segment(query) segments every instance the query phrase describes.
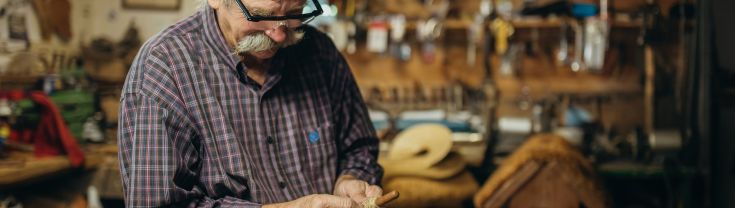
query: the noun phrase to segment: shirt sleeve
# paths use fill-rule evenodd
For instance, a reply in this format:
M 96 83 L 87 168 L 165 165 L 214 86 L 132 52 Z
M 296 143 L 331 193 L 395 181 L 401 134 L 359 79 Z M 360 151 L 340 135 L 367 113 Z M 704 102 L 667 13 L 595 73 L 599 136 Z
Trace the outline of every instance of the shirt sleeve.
M 122 99 L 120 116 L 118 144 L 120 148 L 119 153 L 125 198 L 125 202 L 128 207 L 153 207 L 177 205 L 184 205 L 188 207 L 260 207 L 260 204 L 250 202 L 240 199 L 229 197 L 218 199 L 208 198 L 192 181 L 197 181 L 199 169 L 194 168 L 199 161 L 197 152 L 189 141 L 191 134 L 185 122 L 177 115 L 150 97 L 139 94 L 125 94 Z
M 168 68 L 165 54 L 153 52 L 131 68 L 122 93 L 118 124 L 118 140 L 120 168 L 122 178 L 126 207 L 258 207 L 262 205 L 234 197 L 210 198 L 199 184 L 201 164 L 198 147 L 192 138 L 197 138 L 193 126 L 184 114 L 183 105 L 177 103 L 174 88 L 165 72 Z
M 377 162 L 379 147 L 379 141 L 376 135 L 375 130 L 369 118 L 367 108 L 362 96 L 348 65 L 340 53 L 334 53 L 336 66 L 332 80 L 334 85 L 332 98 L 335 105 L 335 123 L 338 124 L 336 129 L 339 149 L 339 175 L 349 174 L 367 182 L 371 184 L 379 184 L 383 175 L 383 169 Z

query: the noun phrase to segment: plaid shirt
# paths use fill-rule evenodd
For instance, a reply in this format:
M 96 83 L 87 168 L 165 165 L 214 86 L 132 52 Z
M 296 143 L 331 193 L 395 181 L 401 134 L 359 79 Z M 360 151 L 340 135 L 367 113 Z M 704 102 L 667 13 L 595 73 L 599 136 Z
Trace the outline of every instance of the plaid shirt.
M 166 29 L 151 39 L 142 47 L 129 72 L 122 93 L 118 133 L 119 156 L 126 203 L 129 207 L 165 206 L 214 207 L 257 207 L 263 204 L 290 201 L 306 195 L 332 192 L 335 180 L 340 174 L 351 174 L 374 185 L 382 178 L 382 169 L 377 163 L 378 141 L 349 66 L 328 37 L 312 28 L 305 28 L 305 38 L 298 44 L 280 50 L 272 59 L 272 66 L 267 73 L 266 82 L 261 86 L 248 78 L 238 56 L 233 55 L 219 31 L 214 12 L 210 7 L 206 8 Z

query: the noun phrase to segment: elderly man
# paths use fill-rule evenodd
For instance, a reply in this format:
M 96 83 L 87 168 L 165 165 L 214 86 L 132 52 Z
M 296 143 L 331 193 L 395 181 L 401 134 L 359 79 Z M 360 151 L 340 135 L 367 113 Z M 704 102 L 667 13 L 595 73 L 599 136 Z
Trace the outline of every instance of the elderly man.
M 382 178 L 382 169 L 377 163 L 378 142 L 359 91 L 348 65 L 328 37 L 304 24 L 322 12 L 317 1 L 297 0 L 207 0 L 197 13 L 167 28 L 146 42 L 132 65 L 123 88 L 118 133 L 119 153 L 126 205 L 130 207 L 166 206 L 209 207 L 354 207 L 372 197 L 380 196 L 383 192 L 376 184 Z

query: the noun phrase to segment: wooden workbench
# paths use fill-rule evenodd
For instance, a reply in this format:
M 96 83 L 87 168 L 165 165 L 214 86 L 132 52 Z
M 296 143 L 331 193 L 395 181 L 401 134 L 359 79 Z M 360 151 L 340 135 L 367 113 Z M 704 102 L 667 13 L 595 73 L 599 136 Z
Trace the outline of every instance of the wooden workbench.
M 102 160 L 96 153 L 85 153 L 85 163 L 83 167 L 77 168 L 73 168 L 69 160 L 66 156 L 57 156 L 41 158 L 35 158 L 31 152 L 10 152 L 6 158 L 0 159 L 0 190 L 10 189 L 16 186 L 32 182 L 52 178 L 76 170 L 90 170 L 101 164 Z

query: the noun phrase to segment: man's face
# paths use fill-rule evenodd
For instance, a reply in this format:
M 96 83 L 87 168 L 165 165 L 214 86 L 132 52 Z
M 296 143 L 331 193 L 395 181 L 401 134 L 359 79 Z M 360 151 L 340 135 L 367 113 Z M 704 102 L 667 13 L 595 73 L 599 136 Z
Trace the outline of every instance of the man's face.
M 220 4 L 216 5 L 212 5 L 213 0 L 210 0 L 210 5 L 218 11 L 220 27 L 224 27 L 222 30 L 229 44 L 234 44 L 235 52 L 240 55 L 251 55 L 256 58 L 262 60 L 271 58 L 276 53 L 278 49 L 292 45 L 298 42 L 303 36 L 303 32 L 294 30 L 294 28 L 288 28 L 284 21 L 266 21 L 252 22 L 247 20 L 237 5 L 235 4 L 229 7 L 225 7 Z M 301 14 L 305 0 L 241 0 L 251 14 L 251 15 L 272 16 L 279 16 L 293 14 Z

